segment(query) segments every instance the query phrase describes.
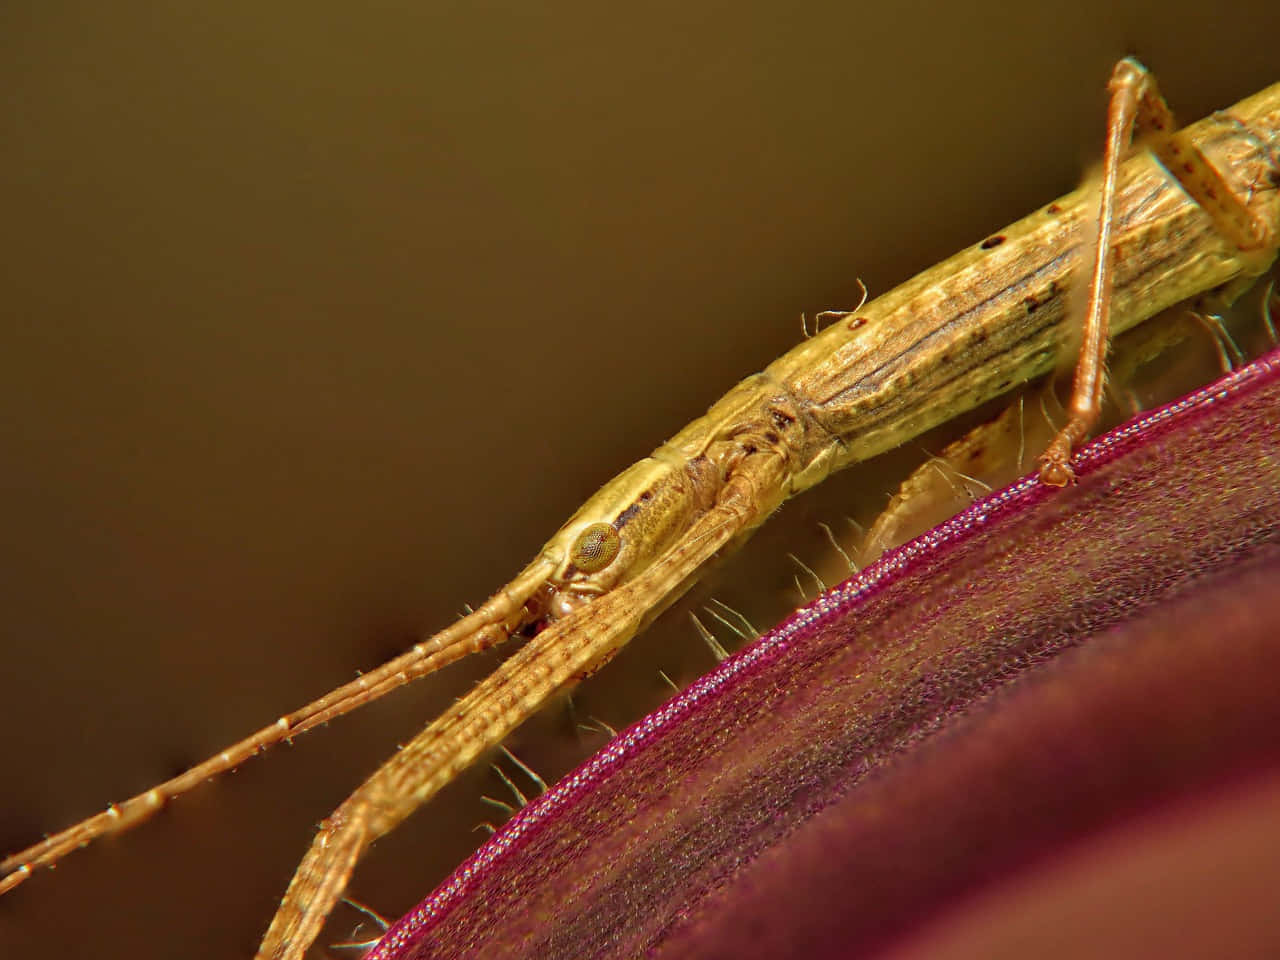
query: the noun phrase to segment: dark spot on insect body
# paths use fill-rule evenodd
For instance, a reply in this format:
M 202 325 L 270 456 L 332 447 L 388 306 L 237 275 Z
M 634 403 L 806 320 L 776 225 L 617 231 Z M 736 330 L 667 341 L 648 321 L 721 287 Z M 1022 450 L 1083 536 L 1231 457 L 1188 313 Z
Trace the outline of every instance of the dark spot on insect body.
M 764 436 L 767 442 L 771 444 L 776 444 L 779 442 L 779 438 L 778 434 L 772 431 L 767 431 Z
M 1027 310 L 1028 314 L 1034 313 L 1041 305 L 1041 302 L 1034 296 L 1028 296 L 1023 298 L 1023 303 Z
M 1003 235 L 994 235 L 984 240 L 980 245 L 981 249 L 986 250 L 994 249 L 1004 243 L 1007 238 Z
M 647 502 L 651 500 L 653 496 L 652 491 L 645 491 L 640 495 L 639 500 L 642 502 Z
M 784 411 L 777 408 L 770 408 L 770 416 L 775 427 L 781 431 L 795 422 L 795 418 Z
M 712 463 L 705 454 L 700 454 L 687 461 L 685 468 L 685 475 L 691 483 L 696 496 L 705 496 L 718 485 L 720 474 L 718 466 Z M 676 484 L 676 495 L 683 495 L 687 489 L 683 481 Z
M 1056 215 L 1061 213 L 1063 209 L 1057 202 L 1051 204 L 1046 208 L 1046 212 L 1052 215 Z
M 752 455 L 758 452 L 758 447 L 753 443 L 745 443 L 742 447 L 745 454 Z
M 855 316 L 848 322 L 848 329 L 853 330 L 857 330 L 866 324 L 866 318 Z
M 633 503 L 618 515 L 612 525 L 615 530 L 620 530 L 641 511 L 641 507 L 639 503 Z M 649 494 L 644 494 L 639 499 L 643 501 Z

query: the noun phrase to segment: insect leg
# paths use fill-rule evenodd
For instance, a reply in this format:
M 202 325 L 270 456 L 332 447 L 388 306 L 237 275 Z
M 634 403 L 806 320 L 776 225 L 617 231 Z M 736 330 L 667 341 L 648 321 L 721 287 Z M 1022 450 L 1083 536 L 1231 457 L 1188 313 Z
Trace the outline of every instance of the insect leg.
M 1118 168 L 1132 138 L 1134 127 L 1141 110 L 1156 129 L 1172 126 L 1170 113 L 1156 89 L 1151 74 L 1133 58 L 1124 58 L 1114 69 L 1109 85 L 1110 97 L 1095 250 L 1084 330 L 1068 413 L 1068 421 L 1053 439 L 1041 459 L 1040 479 L 1051 486 L 1065 486 L 1075 478 L 1069 462 L 1073 449 L 1087 434 L 1099 417 L 1105 380 L 1105 362 L 1111 301 L 1113 259 L 1111 251 L 1111 238 L 1116 206 L 1116 191 Z
M 1116 212 L 1117 170 L 1136 129 L 1151 136 L 1150 147 L 1164 166 L 1214 222 L 1216 229 L 1242 252 L 1257 252 L 1255 267 L 1258 273 L 1274 256 L 1275 239 L 1266 220 L 1252 209 L 1193 144 L 1173 134 L 1173 117 L 1151 73 L 1132 56 L 1117 63 L 1109 84 L 1110 98 L 1096 239 L 1084 331 L 1068 412 L 1070 417 L 1041 458 L 1040 480 L 1054 486 L 1064 486 L 1074 478 L 1070 460 L 1073 448 L 1087 435 L 1099 417 L 1104 388 L 1114 257 L 1111 247 L 1111 234 Z

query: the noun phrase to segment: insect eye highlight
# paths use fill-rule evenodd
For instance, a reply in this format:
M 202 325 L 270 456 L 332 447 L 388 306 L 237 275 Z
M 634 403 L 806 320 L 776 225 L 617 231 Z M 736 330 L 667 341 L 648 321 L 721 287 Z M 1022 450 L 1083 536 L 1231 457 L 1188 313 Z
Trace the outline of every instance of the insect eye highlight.
M 621 539 L 615 528 L 610 523 L 598 522 L 588 526 L 579 534 L 571 549 L 570 560 L 577 569 L 585 573 L 597 572 L 608 566 L 618 554 L 621 546 Z

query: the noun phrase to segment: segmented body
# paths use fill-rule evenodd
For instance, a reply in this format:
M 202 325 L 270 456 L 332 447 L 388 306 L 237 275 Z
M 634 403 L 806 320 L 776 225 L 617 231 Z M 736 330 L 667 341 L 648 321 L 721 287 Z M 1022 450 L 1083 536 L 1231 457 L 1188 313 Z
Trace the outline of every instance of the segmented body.
M 708 560 L 733 542 L 743 540 L 785 500 L 845 466 L 874 456 L 1053 367 L 1068 339 L 1069 294 L 1080 269 L 1091 211 L 1088 190 L 1069 195 L 909 281 L 801 343 L 761 372 L 743 381 L 658 450 L 611 481 L 576 513 L 516 582 L 545 574 L 551 591 L 592 597 L 543 631 L 388 762 L 328 819 L 297 872 L 258 956 L 295 958 L 316 935 L 341 890 L 331 892 L 334 871 L 346 874 L 372 839 L 394 827 L 561 688 L 600 667 L 644 625 L 682 594 Z M 1256 277 L 1274 260 L 1280 225 L 1280 95 L 1279 84 L 1178 134 L 1183 147 L 1198 152 L 1268 231 L 1266 242 L 1244 249 L 1220 228 L 1219 217 L 1198 205 L 1151 155 L 1139 154 L 1123 167 L 1114 232 L 1113 330 L 1119 333 L 1173 304 L 1204 291 Z M 584 574 L 567 561 L 585 530 L 606 523 L 619 532 L 622 546 L 612 566 Z M 514 608 L 506 593 L 499 607 L 509 619 Z

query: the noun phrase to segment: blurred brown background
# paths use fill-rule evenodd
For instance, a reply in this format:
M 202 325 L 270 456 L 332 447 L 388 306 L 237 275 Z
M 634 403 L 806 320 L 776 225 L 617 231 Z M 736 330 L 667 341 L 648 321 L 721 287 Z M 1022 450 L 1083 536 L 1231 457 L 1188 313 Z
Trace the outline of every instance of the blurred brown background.
M 504 582 L 589 493 L 800 337 L 799 312 L 856 304 L 856 277 L 877 293 L 1073 187 L 1099 148 L 1107 71 L 1118 56 L 1135 51 L 1155 70 L 1177 114 L 1191 120 L 1280 79 L 1280 7 L 1266 0 L 1237 4 L 1080 3 L 1048 13 L 1044 5 L 662 4 L 625 9 L 591 3 L 156 4 L 41 1 L 0 9 L 0 278 L 0 501 L 3 511 L 0 733 L 0 847 L 10 850 L 151 785 L 394 653 Z M 447 671 L 194 793 L 135 833 L 97 845 L 0 900 L 0 956 L 222 958 L 250 954 L 317 822 L 382 759 L 493 665 L 494 657 Z M 352 895 L 392 915 L 412 905 L 472 849 L 500 782 L 480 768 L 377 848 L 358 872 Z M 620 727 L 666 696 L 656 669 L 689 678 L 711 662 L 684 620 L 676 618 L 582 690 L 575 709 Z M 598 746 L 561 703 L 515 739 L 516 751 L 549 777 Z M 881 502 L 887 489 L 845 487 L 783 512 L 804 538 L 846 498 Z M 783 552 L 809 550 L 771 531 L 751 550 L 770 584 L 791 582 Z M 716 594 L 751 607 L 749 597 L 723 571 Z M 341 938 L 356 921 L 349 913 L 330 929 Z

